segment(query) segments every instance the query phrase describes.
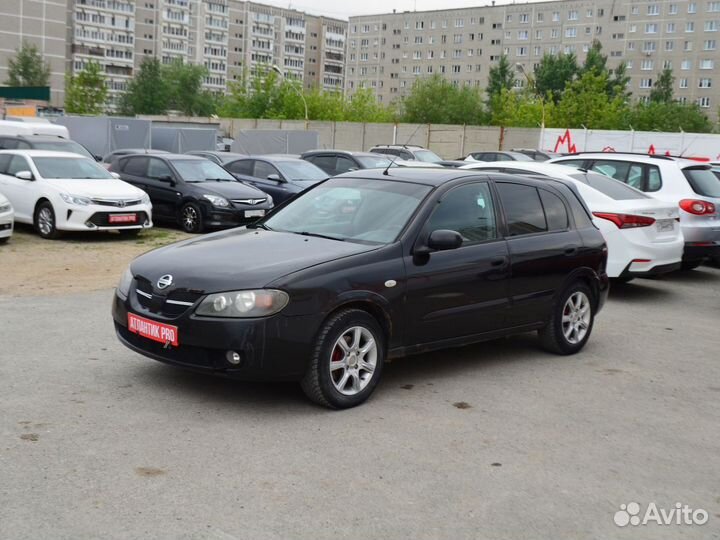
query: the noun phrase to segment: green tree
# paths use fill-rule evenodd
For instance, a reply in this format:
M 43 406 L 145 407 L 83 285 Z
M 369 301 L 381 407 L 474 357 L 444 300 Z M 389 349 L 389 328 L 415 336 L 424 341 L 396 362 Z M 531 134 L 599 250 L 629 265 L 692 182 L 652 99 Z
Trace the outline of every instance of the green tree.
M 476 88 L 455 86 L 448 80 L 436 74 L 431 77 L 416 80 L 408 96 L 403 99 L 402 104 L 403 113 L 402 117 L 403 121 L 413 123 L 437 123 L 478 124 L 483 117 L 483 106 L 482 95 Z
M 75 75 L 68 73 L 66 77 L 65 102 L 65 110 L 70 113 L 80 114 L 97 115 L 102 113 L 107 99 L 108 91 L 106 84 L 106 78 L 102 68 L 98 62 L 89 62 L 82 71 Z
M 503 88 L 510 90 L 514 87 L 516 80 L 514 68 L 509 61 L 507 55 L 502 55 L 498 63 L 490 68 L 488 76 L 488 84 L 486 91 L 488 97 L 488 101 L 492 100 L 493 96 L 498 96 L 501 92 Z
M 654 84 L 654 86 L 650 93 L 649 98 L 651 102 L 660 103 L 669 103 L 673 102 L 673 87 L 675 79 L 671 68 L 665 68 L 660 74 Z
M 713 129 L 712 123 L 696 104 L 687 104 L 676 102 L 651 101 L 646 103 L 640 102 L 634 105 L 629 114 L 628 122 L 634 129 L 642 131 L 658 131 L 677 132 L 681 130 L 698 133 L 710 133 Z
M 594 39 L 588 51 L 583 65 L 580 69 L 580 74 L 582 75 L 589 72 L 593 72 L 599 75 L 608 72 L 607 63 L 607 56 L 602 54 L 602 45 L 600 41 L 596 39 Z
M 565 86 L 577 76 L 579 69 L 576 56 L 572 53 L 568 54 L 561 53 L 556 55 L 545 54 L 534 72 L 535 92 L 540 96 L 550 95 L 555 103 L 559 101 Z
M 630 98 L 631 94 L 627 89 L 630 82 L 630 77 L 627 73 L 627 66 L 625 62 L 621 62 L 615 70 L 611 70 L 608 83 L 608 92 L 611 97 L 619 97 L 627 101 Z
M 531 91 L 523 92 L 516 92 L 512 90 L 502 89 L 500 95 L 494 96 L 493 102 L 490 124 L 505 127 L 537 127 L 553 115 L 554 104 L 552 100 L 545 100 L 535 95 Z
M 153 115 L 166 114 L 169 107 L 169 89 L 163 74 L 162 65 L 158 59 L 145 57 L 134 77 L 128 84 L 126 91 L 120 97 L 119 109 L 122 114 L 133 116 L 138 114 Z
M 177 110 L 188 116 L 208 116 L 215 113 L 215 99 L 212 93 L 203 89 L 202 85 L 208 72 L 204 66 L 185 63 L 181 60 L 177 60 L 168 65 L 162 67 L 161 74 L 165 82 L 168 95 L 168 109 Z
M 624 98 L 620 96 L 611 97 L 607 91 L 609 80 L 608 74 L 591 70 L 584 73 L 581 77 L 567 85 L 562 97 L 554 111 L 548 124 L 553 127 L 570 128 L 583 126 L 596 129 L 626 129 L 628 110 Z
M 373 90 L 366 88 L 361 88 L 355 92 L 350 100 L 346 104 L 342 120 L 354 122 L 376 122 L 380 123 L 387 122 L 392 122 L 394 119 L 394 113 L 393 109 L 383 106 L 378 102 Z
M 20 87 L 49 86 L 50 65 L 43 61 L 41 54 L 36 46 L 27 42 L 23 41 L 20 49 L 16 51 L 16 55 L 8 61 L 8 77 L 6 84 L 13 87 Z

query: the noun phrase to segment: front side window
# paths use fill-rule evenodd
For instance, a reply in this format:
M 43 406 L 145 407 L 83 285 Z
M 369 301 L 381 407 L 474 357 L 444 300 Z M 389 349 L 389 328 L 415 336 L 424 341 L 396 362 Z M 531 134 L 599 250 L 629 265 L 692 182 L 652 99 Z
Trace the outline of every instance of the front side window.
M 256 161 L 253 176 L 257 178 L 266 179 L 271 175 L 278 175 L 278 171 L 271 165 L 265 162 L 261 161 Z
M 544 232 L 548 230 L 543 208 L 538 191 L 535 187 L 519 184 L 501 182 L 497 184 L 502 204 L 507 221 L 509 236 L 516 236 Z
M 460 233 L 463 238 L 463 243 L 476 243 L 491 240 L 498 237 L 494 208 L 492 197 L 488 184 L 483 182 L 460 186 L 448 192 L 441 200 L 425 226 L 425 233 L 429 234 L 436 230 L 451 230 Z
M 434 163 L 442 161 L 442 159 L 438 155 L 431 151 L 427 150 L 416 150 L 415 153 L 415 159 L 420 161 Z
M 296 180 L 319 181 L 327 178 L 328 174 L 324 171 L 311 163 L 300 160 L 294 161 L 283 161 L 277 162 L 277 166 L 287 180 Z M 277 173 L 274 167 L 269 166 L 273 168 L 273 172 Z
M 16 175 L 19 171 L 27 171 L 30 169 L 28 164 L 25 158 L 21 156 L 17 155 L 13 155 L 8 165 L 6 174 L 12 176 Z
M 227 167 L 231 172 L 242 175 L 248 176 L 252 176 L 254 160 L 240 160 L 229 164 Z
M 172 173 L 170 169 L 166 163 L 158 159 L 150 159 L 148 171 L 148 177 L 155 179 L 161 179 L 172 178 Z

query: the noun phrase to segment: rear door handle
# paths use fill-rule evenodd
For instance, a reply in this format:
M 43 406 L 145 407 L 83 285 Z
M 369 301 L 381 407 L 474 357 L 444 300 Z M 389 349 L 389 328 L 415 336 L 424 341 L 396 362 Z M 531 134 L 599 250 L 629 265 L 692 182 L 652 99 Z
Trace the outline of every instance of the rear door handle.
M 578 251 L 578 247 L 576 246 L 570 246 L 565 248 L 564 253 L 569 256 L 576 254 Z

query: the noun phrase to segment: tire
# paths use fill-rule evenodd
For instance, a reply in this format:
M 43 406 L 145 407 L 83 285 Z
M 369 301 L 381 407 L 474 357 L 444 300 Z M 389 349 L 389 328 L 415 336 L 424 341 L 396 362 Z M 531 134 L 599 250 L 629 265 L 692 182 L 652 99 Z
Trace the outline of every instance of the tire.
M 622 277 L 612 278 L 612 282 L 613 281 L 619 284 L 625 284 L 630 282 L 634 280 L 636 276 L 626 276 Z
M 331 409 L 343 409 L 356 406 L 364 402 L 372 393 L 380 380 L 385 359 L 385 338 L 382 330 L 374 317 L 360 309 L 346 309 L 333 314 L 322 326 L 315 342 L 311 360 L 306 373 L 301 381 L 301 386 L 307 397 L 316 403 Z M 369 349 L 363 354 L 359 354 L 364 348 Z M 371 347 L 370 340 L 375 344 Z
M 34 217 L 34 225 L 35 229 L 42 238 L 49 239 L 55 239 L 59 238 L 60 234 L 56 227 L 55 212 L 50 202 L 44 201 L 36 209 Z
M 183 231 L 190 233 L 199 234 L 204 231 L 204 224 L 201 209 L 196 203 L 186 203 L 181 208 L 179 216 L 179 224 Z
M 547 351 L 563 355 L 568 355 L 577 353 L 584 347 L 592 331 L 594 323 L 594 310 L 593 295 L 589 287 L 581 282 L 576 282 L 566 289 L 555 304 L 549 325 L 538 331 L 542 347 Z M 564 320 L 567 316 L 571 320 Z
M 697 268 L 701 265 L 703 261 L 701 260 L 692 260 L 690 261 L 682 261 L 681 266 L 681 270 L 685 271 L 689 271 L 693 270 Z
M 11 237 L 2 237 L 4 238 L 0 238 L 0 245 L 7 244 L 10 238 Z
M 118 231 L 122 237 L 135 238 L 139 235 L 142 230 L 143 229 L 123 229 Z

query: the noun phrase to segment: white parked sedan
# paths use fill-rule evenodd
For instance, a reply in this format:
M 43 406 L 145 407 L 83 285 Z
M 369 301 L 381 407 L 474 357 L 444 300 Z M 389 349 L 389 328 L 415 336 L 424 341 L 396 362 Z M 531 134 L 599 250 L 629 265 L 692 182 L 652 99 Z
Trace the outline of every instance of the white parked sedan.
M 143 191 L 120 180 L 91 159 L 71 153 L 37 150 L 0 150 L 0 190 L 9 200 L 14 208 L 16 221 L 32 224 L 43 238 L 56 238 L 60 231 L 83 231 L 116 230 L 129 234 L 133 234 L 152 226 L 152 207 L 148 195 Z
M 13 232 L 14 212 L 11 204 L 6 197 L 4 197 L 0 192 L 0 244 L 5 243 L 9 240 Z
M 497 162 L 471 164 L 461 168 L 510 173 L 540 178 L 546 177 L 569 181 L 575 185 L 593 215 L 595 224 L 601 231 L 608 245 L 607 273 L 609 277 L 627 281 L 637 277 L 661 274 L 679 269 L 682 261 L 684 241 L 679 222 L 678 208 L 674 204 L 658 200 L 632 187 L 604 175 L 580 170 L 566 166 L 534 162 Z

